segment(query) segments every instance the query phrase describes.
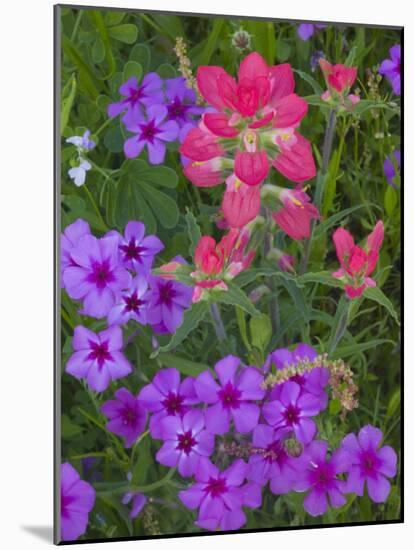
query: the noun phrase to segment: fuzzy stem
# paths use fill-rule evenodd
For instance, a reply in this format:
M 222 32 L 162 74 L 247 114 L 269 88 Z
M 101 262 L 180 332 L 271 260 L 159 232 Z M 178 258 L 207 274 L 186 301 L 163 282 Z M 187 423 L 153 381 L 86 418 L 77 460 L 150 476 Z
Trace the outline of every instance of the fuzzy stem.
M 336 112 L 333 108 L 330 113 L 324 139 L 323 148 L 321 173 L 323 177 L 327 175 L 334 136 L 335 135 L 336 119 Z M 311 226 L 311 230 L 310 235 L 305 245 L 301 265 L 299 271 L 300 276 L 306 272 L 311 249 L 312 239 L 316 221 L 312 219 Z M 316 204 L 319 210 L 322 201 L 324 189 L 320 189 L 317 194 L 318 196 L 318 204 Z
M 212 303 L 210 306 L 210 311 L 214 326 L 217 337 L 220 342 L 223 342 L 227 340 L 227 335 L 217 303 Z

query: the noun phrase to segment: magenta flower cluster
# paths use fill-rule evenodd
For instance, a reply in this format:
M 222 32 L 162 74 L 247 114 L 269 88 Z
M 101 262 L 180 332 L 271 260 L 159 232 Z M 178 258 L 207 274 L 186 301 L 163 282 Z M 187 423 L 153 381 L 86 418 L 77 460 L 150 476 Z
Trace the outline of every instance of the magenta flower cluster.
M 85 379 L 91 389 L 100 392 L 105 390 L 111 381 L 121 378 L 132 372 L 132 367 L 123 354 L 123 334 L 120 327 L 132 321 L 142 325 L 150 324 L 155 333 L 174 333 L 182 321 L 184 312 L 191 304 L 193 288 L 176 281 L 151 275 L 155 256 L 165 247 L 156 235 L 145 235 L 145 225 L 139 221 L 129 221 L 123 235 L 114 230 L 99 238 L 92 235 L 88 223 L 80 218 L 66 228 L 61 237 L 61 276 L 62 286 L 70 297 L 82 303 L 80 314 L 98 319 L 106 318 L 108 326 L 106 330 L 96 333 L 83 326 L 75 326 L 72 344 L 74 351 L 66 366 L 66 372 L 80 379 Z
M 189 129 L 195 126 L 205 109 L 197 105 L 195 92 L 187 86 L 185 78 L 181 77 L 163 80 L 156 72 L 146 74 L 140 84 L 135 76 L 130 78 L 120 86 L 119 92 L 122 97 L 121 101 L 108 105 L 108 117 L 114 117 L 120 115 L 123 124 L 131 135 L 124 143 L 124 152 L 126 157 L 134 158 L 140 155 L 146 147 L 149 161 L 153 164 L 160 164 L 164 162 L 166 151 L 166 143 L 178 140 L 182 141 Z
M 278 495 L 293 491 L 304 493 L 304 510 L 313 517 L 324 514 L 329 507 L 338 508 L 346 504 L 346 494 L 363 495 L 365 486 L 372 501 L 378 503 L 386 500 L 390 491 L 389 478 L 395 477 L 397 456 L 390 446 L 381 447 L 382 434 L 379 429 L 369 425 L 362 428 L 358 435 L 348 434 L 336 450 L 329 450 L 327 442 L 319 438 L 316 417 L 327 407 L 329 374 L 325 367 L 317 367 L 302 375 L 295 376 L 270 389 L 264 389 L 264 376 L 270 370 L 281 370 L 305 360 L 313 361 L 317 358 L 316 350 L 305 344 L 298 344 L 293 351 L 278 349 L 269 355 L 263 368 L 243 365 L 239 358 L 229 355 L 217 362 L 213 370 L 206 371 L 195 377 L 182 378 L 176 368 L 161 369 L 149 384 L 143 387 L 135 398 L 125 387 L 115 392 L 115 399 L 105 402 L 101 410 L 108 419 L 107 429 L 124 438 L 125 446 L 130 447 L 144 431 L 148 415 L 151 438 L 162 441 L 155 459 L 162 465 L 177 469 L 181 477 L 193 479 L 177 496 L 189 510 L 198 510 L 196 525 L 208 530 L 237 530 L 247 523 L 245 509 L 261 507 L 263 489 L 268 485 L 272 493 Z M 139 508 L 144 505 L 143 495 L 128 494 L 125 498 L 128 502 L 134 497 L 139 500 Z M 233 443 L 240 453 L 230 451 L 229 442 Z

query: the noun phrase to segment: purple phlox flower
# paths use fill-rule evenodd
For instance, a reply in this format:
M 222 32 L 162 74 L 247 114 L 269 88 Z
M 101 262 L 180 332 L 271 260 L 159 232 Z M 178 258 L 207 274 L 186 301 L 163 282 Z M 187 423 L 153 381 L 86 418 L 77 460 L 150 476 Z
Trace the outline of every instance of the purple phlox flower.
M 259 424 L 253 431 L 251 455 L 248 462 L 249 468 L 247 479 L 264 486 L 270 479 L 270 489 L 275 494 L 285 494 L 292 490 L 298 475 L 299 461 L 288 454 L 284 445 L 284 438 L 279 435 L 272 427 L 264 424 Z
M 124 438 L 126 448 L 131 447 L 143 432 L 145 428 L 147 417 L 147 412 L 136 396 L 132 395 L 130 391 L 125 388 L 120 388 L 115 393 L 115 400 L 106 401 L 101 407 L 101 411 L 109 420 L 106 426 L 108 430 L 117 435 Z
M 308 444 L 314 437 L 318 428 L 315 423 L 310 417 L 316 416 L 320 411 L 320 402 L 318 398 L 309 393 L 302 393 L 299 384 L 291 381 L 287 381 L 282 384 L 280 399 L 264 403 L 262 411 L 267 422 L 277 430 L 281 430 L 281 434 L 286 435 L 293 432 L 298 441 L 304 444 Z
M 237 371 L 241 361 L 238 357 L 229 355 L 216 363 L 214 369 L 218 377 L 217 383 L 209 371 L 202 372 L 195 381 L 195 389 L 200 400 L 208 405 L 206 412 L 206 429 L 215 434 L 223 434 L 229 431 L 231 418 L 233 419 L 236 431 L 243 433 L 247 433 L 253 430 L 258 423 L 260 412 L 259 406 L 254 402 L 264 397 L 266 391 L 262 388 L 263 376 L 256 367 L 244 367 L 238 375 Z
M 314 24 L 304 23 L 299 25 L 297 29 L 297 33 L 300 39 L 304 41 L 308 40 L 315 34 L 316 30 L 325 28 L 327 26 L 323 24 Z
M 395 150 L 392 155 L 391 155 L 385 159 L 383 167 L 385 177 L 386 177 L 388 184 L 395 188 L 396 188 L 396 184 L 394 179 L 398 172 L 399 172 L 401 159 L 401 154 L 399 150 Z
M 132 319 L 144 326 L 147 321 L 147 309 L 151 294 L 148 285 L 148 281 L 142 276 L 138 274 L 131 282 L 129 288 L 121 292 L 117 298 L 115 304 L 109 312 L 108 317 L 108 325 L 116 324 L 118 325 L 127 323 Z
M 162 421 L 162 437 L 164 444 L 157 453 L 156 458 L 161 464 L 171 467 L 177 467 L 180 474 L 184 477 L 189 477 L 195 474 L 201 456 L 209 457 L 213 452 L 215 440 L 214 435 L 205 430 L 204 413 L 198 409 L 194 409 L 187 412 L 181 417 L 176 415 L 165 417 Z
M 391 478 L 396 475 L 396 471 L 397 456 L 394 450 L 389 446 L 380 447 L 382 436 L 381 430 L 370 425 L 366 425 L 359 432 L 358 437 L 352 433 L 343 438 L 342 447 L 348 454 L 350 458 L 350 464 L 347 481 L 346 492 L 350 492 L 355 493 L 359 496 L 363 496 L 365 483 L 366 481 L 369 498 L 377 503 L 385 502 L 389 494 L 391 487 L 387 478 Z
M 97 145 L 94 141 L 90 139 L 90 134 L 91 134 L 90 130 L 86 130 L 82 136 L 73 136 L 66 139 L 66 142 L 74 145 L 77 149 L 80 154 L 84 153 L 93 149 Z
M 132 501 L 132 506 L 129 515 L 130 519 L 135 519 L 141 512 L 147 502 L 147 497 L 143 493 L 135 492 L 126 492 L 122 499 L 122 504 L 127 505 Z
M 385 59 L 381 64 L 379 70 L 379 74 L 386 76 L 392 87 L 394 93 L 398 96 L 401 94 L 401 47 L 399 43 L 389 49 L 390 59 Z
M 180 382 L 180 375 L 177 369 L 173 368 L 161 369 L 154 377 L 152 382 L 141 389 L 138 398 L 147 410 L 152 413 L 149 426 L 152 438 L 162 439 L 162 420 L 167 416 L 181 416 L 190 410 L 191 406 L 199 401 L 194 389 L 194 381 L 190 376 Z
M 149 160 L 150 164 L 159 164 L 163 163 L 166 152 L 166 147 L 165 142 L 171 142 L 177 139 L 179 131 L 179 125 L 173 120 L 167 120 L 168 112 L 167 107 L 163 105 L 153 105 L 148 107 L 145 115 L 144 112 L 132 114 L 129 112 L 123 117 L 123 121 L 127 129 L 135 135 L 127 139 L 124 144 L 124 151 L 127 158 L 134 158 L 140 155 L 145 146 L 147 147 Z
M 84 159 L 80 159 L 80 164 L 76 167 L 72 167 L 68 172 L 69 177 L 73 180 L 76 186 L 78 187 L 82 186 L 85 182 L 86 178 L 86 173 L 93 167 L 88 161 Z
M 126 111 L 133 117 L 141 114 L 141 108 L 151 106 L 149 105 L 162 103 L 164 96 L 162 89 L 163 82 L 160 76 L 155 73 L 147 73 L 139 85 L 136 77 L 131 77 L 119 87 L 119 94 L 125 98 L 120 101 L 108 105 L 107 111 L 110 118 L 114 117 Z
M 154 260 L 155 256 L 164 249 L 164 245 L 156 235 L 149 235 L 145 236 L 145 226 L 142 222 L 136 221 L 129 221 L 126 226 L 124 236 L 116 232 L 110 232 L 110 234 L 117 234 L 119 238 L 119 250 L 120 260 L 125 267 L 134 271 L 138 274 L 146 275 L 150 273 Z
M 301 375 L 295 375 L 290 380 L 296 382 L 301 388 L 302 393 L 310 393 L 319 399 L 320 403 L 320 410 L 326 409 L 328 402 L 328 395 L 326 391 L 330 376 L 328 369 L 321 367 L 315 367 L 314 369 Z M 295 365 L 300 361 L 314 361 L 318 355 L 314 349 L 306 344 L 300 343 L 292 352 L 285 348 L 280 348 L 269 354 L 263 368 L 267 373 L 273 364 L 278 370 L 282 370 L 290 365 Z M 284 384 L 280 384 L 273 387 L 270 393 L 270 400 L 279 400 L 283 385 Z
M 130 286 L 131 277 L 127 270 L 118 263 L 118 240 L 116 236 L 105 237 L 98 239 L 92 235 L 87 234 L 79 239 L 76 246 L 72 248 L 70 255 L 75 264 L 66 268 L 63 275 L 63 281 L 70 298 L 83 300 L 83 309 L 81 313 L 97 318 L 101 318 L 107 315 L 115 303 L 116 294 Z
M 132 371 L 132 367 L 124 355 L 121 351 L 123 346 L 122 331 L 118 326 L 113 326 L 103 331 L 96 334 L 90 330 L 82 326 L 77 326 L 74 330 L 74 335 L 72 341 L 74 352 L 66 364 L 66 372 L 78 379 L 86 379 L 90 388 L 98 392 L 104 391 L 108 386 L 111 380 L 115 380 L 123 377 L 127 375 Z
M 180 491 L 178 496 L 188 509 L 200 509 L 196 524 L 205 529 L 212 531 L 219 529 L 224 531 L 240 529 L 246 521 L 246 517 L 242 509 L 243 504 L 249 500 L 247 495 L 241 487 L 245 479 L 248 468 L 247 464 L 242 460 L 237 460 L 228 468 L 221 473 L 216 466 L 211 463 L 209 459 L 203 458 L 199 463 L 195 476 L 196 482 L 186 490 Z M 251 499 L 257 498 L 257 486 Z
M 194 128 L 197 122 L 193 117 L 198 117 L 206 110 L 203 107 L 196 105 L 196 95 L 194 91 L 187 86 L 185 78 L 181 77 L 176 77 L 178 78 L 168 79 L 165 82 L 166 105 L 168 112 L 168 120 L 173 120 L 179 125 L 180 129 L 187 123 L 191 123 Z
M 328 447 L 327 441 L 313 441 L 305 450 L 299 459 L 303 464 L 302 470 L 295 483 L 295 490 L 299 492 L 309 491 L 304 500 L 304 508 L 310 515 L 315 516 L 322 515 L 327 511 L 328 505 L 328 496 L 330 505 L 335 508 L 343 506 L 346 502 L 346 498 L 343 494 L 346 486 L 346 482 L 338 478 L 338 475 L 346 472 L 349 465 L 349 458 L 346 452 L 339 450 L 334 451 L 329 459 L 326 458 Z
M 75 540 L 80 536 L 85 533 L 89 519 L 89 514 L 95 503 L 95 491 L 91 485 L 81 479 L 77 471 L 73 468 L 71 464 L 66 462 L 61 465 L 61 537 L 63 541 L 68 541 Z
M 160 333 L 174 333 L 178 326 L 182 323 L 184 311 L 190 307 L 192 302 L 194 288 L 179 282 L 159 277 L 149 277 L 151 289 L 151 297 L 148 309 L 147 320 L 155 332 Z
M 76 266 L 76 264 L 71 257 L 71 251 L 78 243 L 79 239 L 85 235 L 90 234 L 90 227 L 88 223 L 81 219 L 77 219 L 76 221 L 66 227 L 65 231 L 61 235 L 60 248 L 61 246 L 61 285 L 64 289 L 63 274 L 64 270 L 69 266 Z

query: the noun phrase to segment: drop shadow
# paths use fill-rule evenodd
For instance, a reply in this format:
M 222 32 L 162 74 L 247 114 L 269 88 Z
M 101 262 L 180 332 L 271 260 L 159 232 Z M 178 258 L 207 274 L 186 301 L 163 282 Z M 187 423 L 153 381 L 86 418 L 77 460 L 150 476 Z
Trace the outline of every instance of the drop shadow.
M 46 542 L 53 543 L 53 528 L 50 526 L 31 526 L 25 525 L 20 528 L 30 534 L 31 534 L 37 538 Z

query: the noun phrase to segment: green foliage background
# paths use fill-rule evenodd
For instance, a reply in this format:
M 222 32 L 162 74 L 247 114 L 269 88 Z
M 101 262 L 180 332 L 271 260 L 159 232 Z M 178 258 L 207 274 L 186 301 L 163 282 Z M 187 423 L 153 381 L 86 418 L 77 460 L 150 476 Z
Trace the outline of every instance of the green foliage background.
M 177 36 L 185 39 L 193 69 L 206 64 L 218 64 L 234 75 L 244 54 L 256 50 L 270 63 L 289 62 L 296 71 L 296 93 L 307 98 L 311 107 L 301 126 L 301 133 L 312 142 L 316 162 L 319 167 L 328 110 L 318 97 L 325 88 L 320 70 L 311 71 L 310 57 L 320 49 L 330 61 L 357 65 L 361 100 L 352 116 L 339 118 L 321 209 L 324 218 L 315 231 L 307 274 L 301 277 L 281 276 L 264 258 L 262 242 L 258 241 L 256 268 L 238 279 L 246 293 L 271 280 L 271 290 L 256 306 L 263 314 L 256 318 L 249 309 L 221 303 L 221 311 L 229 338 L 226 349 L 218 344 L 212 323 L 203 310 L 194 306 L 186 327 L 190 329 L 181 342 L 160 338 L 167 350 L 152 359 L 151 330 L 145 327 L 136 335 L 128 328 L 126 353 L 135 367 L 134 373 L 98 396 L 63 371 L 65 362 L 72 352 L 71 341 L 74 325 L 82 324 L 94 330 L 102 330 L 106 323 L 81 316 L 67 294 L 62 290 L 62 461 L 69 461 L 82 473 L 82 458 L 95 457 L 97 500 L 84 538 L 122 537 L 197 531 L 193 513 L 185 508 L 175 495 L 187 482 L 153 460 L 159 443 L 145 436 L 131 451 L 124 451 L 121 440 L 107 431 L 99 407 L 121 384 L 135 393 L 162 367 L 175 367 L 186 375 L 195 375 L 212 366 L 225 353 L 232 352 L 258 365 L 272 349 L 305 341 L 323 353 L 336 329 L 343 291 L 328 274 L 338 267 L 331 240 L 332 231 L 341 223 L 362 240 L 380 218 L 385 222 L 385 239 L 375 277 L 382 292 L 370 291 L 351 308 L 349 327 L 333 355 L 345 359 L 354 370 L 359 388 L 359 407 L 341 421 L 335 401 L 321 417 L 320 435 L 335 446 L 345 434 L 369 423 L 382 428 L 386 443 L 400 451 L 400 328 L 398 322 L 401 292 L 400 257 L 400 191 L 387 185 L 383 172 L 383 159 L 400 146 L 400 107 L 388 83 L 377 78 L 378 64 L 388 56 L 388 49 L 402 39 L 398 29 L 329 26 L 304 43 L 297 36 L 296 26 L 291 23 L 116 11 L 61 8 L 61 127 L 62 135 L 61 166 L 62 230 L 79 217 L 88 221 L 97 236 L 113 228 L 122 230 L 129 219 L 144 220 L 148 233 L 156 232 L 166 245 L 159 261 L 166 262 L 179 253 L 190 260 L 195 231 L 219 237 L 212 216 L 220 208 L 223 186 L 200 191 L 183 177 L 176 143 L 170 145 L 164 166 L 149 166 L 144 154 L 137 160 L 125 160 L 122 149 L 125 133 L 118 118 L 110 120 L 106 114 L 107 104 L 118 99 L 118 86 L 130 76 L 156 71 L 165 79 L 179 75 L 173 47 Z M 300 493 L 277 497 L 266 491 L 263 508 L 248 511 L 248 529 L 366 521 L 393 520 L 400 518 L 400 469 L 386 504 L 374 506 L 366 496 L 361 499 L 350 498 L 345 507 L 314 519 L 304 513 Z M 77 189 L 67 175 L 75 149 L 64 142 L 67 137 L 81 134 L 88 127 L 98 145 L 89 156 L 93 164 L 85 185 Z M 126 472 L 132 471 L 132 485 L 145 488 L 152 500 L 144 515 L 132 522 L 120 500 L 127 487 Z M 241 27 L 252 35 L 251 50 L 240 52 L 232 45 L 231 36 Z M 279 237 L 280 247 L 301 260 L 303 244 Z M 272 330 L 267 308 L 276 298 L 278 305 L 278 331 Z M 273 169 L 270 180 L 283 186 L 288 182 Z M 318 178 L 310 182 L 309 195 L 315 196 Z

